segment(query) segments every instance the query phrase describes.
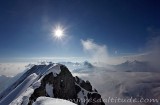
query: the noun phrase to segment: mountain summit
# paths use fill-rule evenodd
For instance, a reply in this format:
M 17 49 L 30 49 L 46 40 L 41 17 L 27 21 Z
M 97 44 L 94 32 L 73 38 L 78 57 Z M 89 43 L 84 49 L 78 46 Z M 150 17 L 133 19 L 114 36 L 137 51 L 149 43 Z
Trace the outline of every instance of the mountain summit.
M 51 63 L 47 65 L 46 64 L 40 65 L 35 65 L 30 69 L 23 74 L 17 81 L 4 91 L 0 94 L 0 105 L 49 105 L 53 103 L 58 99 L 61 99 L 70 101 L 78 105 L 105 105 L 103 101 L 102 100 L 101 96 L 97 91 L 96 89 L 93 89 L 91 84 L 89 81 L 85 81 L 76 76 L 77 77 L 73 77 L 71 73 L 65 65 Z M 50 104 L 44 104 L 45 101 L 46 103 L 48 99 L 50 102 Z M 62 105 L 62 103 L 59 103 L 59 105 Z M 57 103 L 59 102 L 58 100 Z M 58 104 L 53 104 L 56 105 Z

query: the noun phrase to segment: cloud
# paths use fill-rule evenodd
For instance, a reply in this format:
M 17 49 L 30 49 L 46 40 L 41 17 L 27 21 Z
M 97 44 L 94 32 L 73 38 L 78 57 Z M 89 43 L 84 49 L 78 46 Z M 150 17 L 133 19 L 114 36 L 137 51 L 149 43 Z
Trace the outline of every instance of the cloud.
M 95 62 L 97 63 L 95 64 L 99 64 L 95 66 L 107 66 L 106 64 L 114 65 L 123 63 L 124 62 L 128 60 L 131 61 L 133 61 L 140 58 L 138 57 L 144 54 L 136 54 L 125 56 L 109 56 L 108 52 L 107 47 L 106 45 L 100 45 L 93 41 L 95 40 L 91 39 L 88 39 L 86 40 L 81 40 L 81 43 L 83 47 L 84 52 L 87 54 L 88 54 L 89 58 L 89 61 L 93 62 L 91 63 Z
M 16 62 L 18 63 L 1 63 L 0 66 L 0 75 L 10 76 L 14 76 L 18 74 L 19 73 L 23 72 L 26 68 L 25 66 L 29 64 L 27 63 L 20 63 Z
M 95 43 L 93 39 L 90 39 L 86 40 L 81 40 L 82 45 L 84 50 L 87 54 L 89 54 L 91 61 L 98 62 L 108 62 L 108 58 L 109 58 L 107 50 L 107 46 L 105 45 L 100 45 L 96 43 Z
M 96 70 L 98 71 L 94 71 L 87 74 L 88 73 L 80 73 L 76 75 L 78 76 L 84 80 L 89 80 L 94 88 L 96 88 L 101 95 L 103 99 L 107 99 L 110 97 L 116 98 L 115 97 L 126 99 L 137 96 L 137 94 L 144 98 L 149 98 L 147 97 L 153 98 L 153 94 L 149 94 L 151 92 L 155 89 L 154 84 L 155 83 L 160 80 L 159 78 L 159 74 L 158 73 L 144 72 L 143 73 L 137 72 L 108 72 L 104 70 L 102 71 Z M 105 103 L 108 105 L 137 105 L 137 103 L 115 103 L 109 102 L 111 103 Z M 146 95 L 145 93 L 143 96 L 142 92 L 146 93 L 146 90 L 148 94 Z M 138 105 L 144 105 L 143 103 L 139 103 Z M 151 82 L 148 82 L 149 81 Z M 138 97 L 137 98 L 138 100 Z
M 147 61 L 153 66 L 160 69 L 160 36 L 156 36 L 158 37 L 155 37 L 148 41 L 147 44 L 146 50 L 147 54 L 141 58 L 146 61 Z
M 131 60 L 136 60 L 138 56 L 138 59 L 141 54 L 139 55 L 140 54 L 135 55 L 134 53 L 134 55 L 124 56 L 109 56 L 108 52 L 107 47 L 106 45 L 100 45 L 96 43 L 93 39 L 88 39 L 86 40 L 81 40 L 81 43 L 83 47 L 84 52 L 87 54 L 88 54 L 89 58 L 89 61 L 93 62 L 91 63 L 95 62 L 97 63 L 95 64 L 99 64 L 95 66 L 108 66 L 105 64 L 117 65 L 115 64 L 120 64 L 128 60 L 133 61 Z
M 160 36 L 156 36 L 158 37 L 154 37 L 152 38 L 146 42 L 146 46 L 143 48 L 141 48 L 145 51 L 143 53 L 139 54 L 132 55 L 128 56 L 126 56 L 126 59 L 130 60 L 134 60 L 145 61 L 149 63 L 150 65 L 156 69 L 160 69 Z

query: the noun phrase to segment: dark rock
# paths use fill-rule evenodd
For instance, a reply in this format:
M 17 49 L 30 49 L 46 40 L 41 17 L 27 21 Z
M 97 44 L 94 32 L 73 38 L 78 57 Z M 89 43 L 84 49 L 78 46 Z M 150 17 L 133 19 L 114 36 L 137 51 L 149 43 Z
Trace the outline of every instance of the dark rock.
M 66 67 L 62 65 L 63 66 L 60 66 L 61 71 L 59 75 L 56 77 L 55 76 L 55 80 L 53 84 L 54 86 L 54 94 L 55 98 L 70 99 L 75 99 L 76 97 L 75 82 L 73 77 L 71 73 Z
M 73 77 L 69 70 L 64 66 L 62 66 L 64 65 L 60 66 L 61 71 L 60 74 L 59 74 L 55 77 L 54 78 L 53 73 L 50 73 L 43 78 L 41 82 L 41 86 L 39 88 L 35 89 L 33 94 L 31 95 L 30 99 L 30 103 L 31 103 L 37 99 L 38 97 L 43 96 L 48 96 L 48 94 L 46 92 L 45 87 L 47 83 L 52 85 L 54 87 L 53 92 L 55 98 L 66 99 L 76 99 L 77 96 L 76 95 L 75 82 Z
M 81 87 L 90 92 L 92 92 L 92 87 L 89 81 L 86 81 L 86 82 L 83 80 L 82 80 L 76 76 L 75 78 L 75 82 L 81 86 Z

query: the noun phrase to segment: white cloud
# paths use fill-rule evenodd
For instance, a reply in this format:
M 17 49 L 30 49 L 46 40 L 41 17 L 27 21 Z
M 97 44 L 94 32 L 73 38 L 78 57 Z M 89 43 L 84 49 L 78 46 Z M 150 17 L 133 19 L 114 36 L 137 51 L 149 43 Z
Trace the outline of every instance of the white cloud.
M 11 59 L 10 58 L 11 62 L 2 62 L 1 60 L 0 67 L 0 75 L 10 76 L 14 76 L 19 73 L 24 71 L 25 69 L 26 71 L 26 66 L 29 64 L 41 64 L 41 62 L 51 62 L 55 63 L 62 62 L 71 62 L 69 61 L 76 62 L 82 62 L 87 59 L 83 57 L 43 57 L 37 58 L 39 57 L 35 58 L 37 57 L 33 58 L 17 58 Z
M 143 53 L 139 54 L 132 55 L 128 56 L 124 56 L 125 59 L 129 60 L 133 60 L 146 61 L 152 66 L 157 69 L 160 69 L 160 36 L 156 37 L 155 37 L 151 39 L 146 43 L 146 47 L 142 48 L 144 51 Z
M 148 41 L 146 49 L 147 54 L 140 59 L 142 59 L 149 62 L 151 65 L 159 69 L 160 67 L 160 36 L 156 37 L 155 37 Z
M 106 66 L 106 64 L 109 64 L 114 65 L 122 63 L 128 60 L 135 60 L 132 58 L 135 58 L 135 56 L 139 56 L 139 55 L 123 56 L 117 56 L 113 57 L 109 56 L 108 52 L 107 47 L 106 45 L 100 45 L 96 43 L 95 43 L 93 39 L 89 39 L 87 40 L 81 40 L 81 43 L 83 47 L 84 52 L 87 54 L 88 54 L 89 58 L 89 61 L 93 62 L 97 62 L 95 63 L 99 64 L 95 66 Z
M 20 63 L 16 62 L 18 63 L 0 63 L 0 75 L 10 76 L 14 76 L 18 74 L 19 73 L 23 72 L 24 71 L 26 67 L 25 66 L 29 64 L 27 63 Z
M 97 62 L 105 64 L 103 65 L 108 64 L 112 64 L 114 65 L 122 63 L 128 60 L 128 61 L 132 61 L 136 60 L 141 61 L 145 61 L 149 62 L 152 66 L 159 69 L 160 67 L 160 36 L 156 37 L 155 37 L 148 41 L 145 48 L 141 48 L 145 51 L 142 53 L 133 54 L 129 55 L 117 56 L 114 57 L 115 56 L 110 57 L 107 50 L 107 46 L 105 45 L 100 45 L 96 43 L 95 43 L 93 39 L 83 40 L 81 40 L 82 45 L 84 50 L 88 55 L 90 59 L 93 62 Z
M 100 45 L 95 43 L 92 39 L 87 39 L 89 40 L 81 40 L 82 45 L 85 52 L 89 54 L 91 61 L 96 62 L 108 62 L 108 60 L 109 56 L 108 58 L 107 46 L 105 45 Z

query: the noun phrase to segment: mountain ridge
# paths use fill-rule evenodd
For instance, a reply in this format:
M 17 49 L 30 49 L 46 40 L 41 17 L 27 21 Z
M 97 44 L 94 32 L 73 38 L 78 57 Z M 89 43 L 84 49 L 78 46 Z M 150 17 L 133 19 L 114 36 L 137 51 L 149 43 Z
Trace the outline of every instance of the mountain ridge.
M 42 96 L 53 98 L 57 98 L 62 99 L 73 101 L 75 103 L 79 105 L 105 105 L 102 99 L 100 94 L 95 90 L 92 89 L 92 86 L 89 81 L 86 81 L 82 80 L 78 77 L 73 77 L 71 73 L 65 65 L 51 63 L 47 65 L 35 65 L 30 69 L 23 74 L 18 80 L 7 89 L 3 92 L 1 93 L 0 98 L 0 104 L 6 105 L 10 104 L 11 105 L 32 105 L 32 104 L 37 101 L 35 100 Z

